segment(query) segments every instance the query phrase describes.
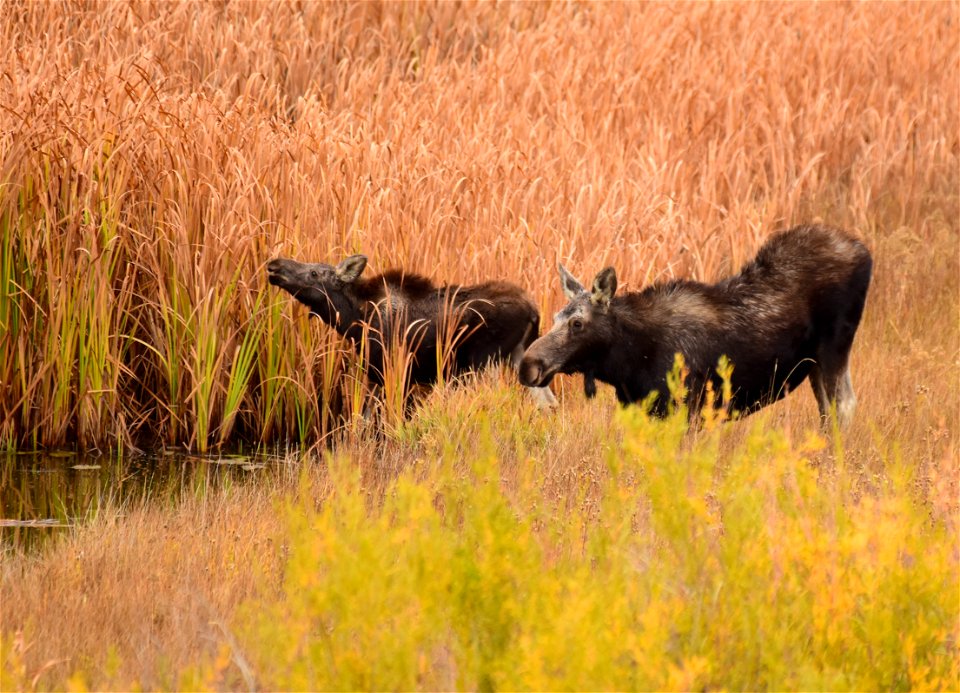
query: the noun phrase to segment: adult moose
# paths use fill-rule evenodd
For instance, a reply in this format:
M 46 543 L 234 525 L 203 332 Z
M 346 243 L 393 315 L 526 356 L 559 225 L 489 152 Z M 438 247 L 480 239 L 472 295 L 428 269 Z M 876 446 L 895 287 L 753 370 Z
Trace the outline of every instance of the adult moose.
M 385 350 L 400 344 L 406 345 L 412 356 L 407 384 L 430 385 L 436 383 L 443 360 L 453 376 L 479 368 L 489 363 L 507 361 L 517 365 L 525 350 L 539 335 L 539 312 L 520 287 L 505 282 L 493 281 L 471 286 L 452 285 L 437 287 L 424 277 L 395 270 L 361 280 L 368 259 L 362 255 L 352 255 L 335 266 L 319 263 L 303 263 L 281 257 L 267 263 L 268 282 L 288 292 L 315 315 L 353 342 L 358 351 L 363 349 L 367 365 L 367 378 L 376 387 L 384 384 Z M 540 406 L 553 406 L 556 401 L 550 389 L 535 387 L 531 391 Z
M 872 260 L 866 246 L 845 232 L 817 225 L 804 225 L 774 234 L 740 273 L 711 285 L 681 279 L 651 286 L 641 291 L 615 297 L 617 278 L 612 266 L 598 272 L 590 293 L 560 265 L 561 284 L 569 302 L 555 317 L 553 329 L 530 345 L 520 364 L 519 379 L 526 386 L 547 386 L 555 373 L 584 373 L 586 394 L 593 397 L 596 379 L 614 386 L 618 400 L 624 404 L 640 401 L 655 393 L 652 412 L 664 416 L 670 399 L 666 376 L 678 352 L 683 355 L 687 369 L 687 403 L 694 414 L 703 406 L 708 381 L 719 394 L 721 381 L 715 369 L 724 354 L 733 365 L 731 407 L 746 414 L 768 405 L 810 378 L 822 420 L 826 421 L 834 401 L 841 426 L 852 419 L 856 401 L 848 367 L 850 349 L 861 318 L 872 271 Z

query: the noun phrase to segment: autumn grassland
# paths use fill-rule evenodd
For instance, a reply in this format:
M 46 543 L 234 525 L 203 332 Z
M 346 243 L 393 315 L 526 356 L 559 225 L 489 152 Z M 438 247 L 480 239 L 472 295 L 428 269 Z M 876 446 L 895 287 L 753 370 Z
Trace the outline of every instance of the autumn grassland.
M 2 566 L 0 688 L 337 688 L 954 689 L 958 688 L 958 415 L 960 400 L 960 6 L 956 3 L 767 4 L 505 3 L 6 3 L 0 6 L 0 228 L 0 442 L 5 448 L 170 446 L 204 452 L 271 444 L 300 449 L 275 476 L 169 502 L 120 505 L 37 551 L 5 550 Z M 524 286 L 548 318 L 563 301 L 555 270 L 560 260 L 584 281 L 613 264 L 625 289 L 683 275 L 711 281 L 736 270 L 774 230 L 818 220 L 859 234 L 875 254 L 874 279 L 851 362 L 860 407 L 850 431 L 818 433 L 815 400 L 806 387 L 756 417 L 688 432 L 682 415 L 661 423 L 617 407 L 609 390 L 587 402 L 576 378 L 558 380 L 559 410 L 539 412 L 506 369 L 438 388 L 407 418 L 390 402 L 376 427 L 360 415 L 366 394 L 349 346 L 266 282 L 264 264 L 277 255 L 330 262 L 363 251 L 375 272 L 397 265 L 447 283 L 503 278 Z

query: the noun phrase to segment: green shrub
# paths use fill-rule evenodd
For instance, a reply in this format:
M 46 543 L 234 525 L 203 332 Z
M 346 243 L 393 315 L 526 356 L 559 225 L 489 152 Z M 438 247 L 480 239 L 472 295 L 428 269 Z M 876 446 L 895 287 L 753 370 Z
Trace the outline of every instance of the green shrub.
M 308 484 L 286 503 L 290 553 L 280 595 L 248 605 L 239 618 L 237 654 L 248 660 L 258 685 L 284 689 L 703 689 L 880 689 L 951 688 L 957 685 L 957 555 L 947 528 L 932 520 L 911 486 L 910 465 L 888 459 L 888 482 L 866 490 L 855 473 L 815 435 L 797 444 L 758 418 L 740 443 L 724 446 L 728 428 L 711 425 L 689 434 L 682 412 L 661 423 L 632 408 L 620 412 L 609 442 L 608 467 L 596 513 L 570 513 L 528 476 L 506 493 L 497 452 L 501 430 L 478 412 L 440 438 L 421 431 L 427 471 L 407 472 L 389 486 L 382 503 L 371 500 L 353 460 L 330 459 L 331 493 L 318 508 Z

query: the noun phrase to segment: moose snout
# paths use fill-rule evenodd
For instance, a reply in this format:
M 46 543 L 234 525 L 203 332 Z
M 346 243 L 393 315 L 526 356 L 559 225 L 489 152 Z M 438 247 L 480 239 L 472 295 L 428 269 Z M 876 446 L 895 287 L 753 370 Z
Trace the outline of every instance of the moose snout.
M 537 358 L 533 358 L 525 356 L 521 361 L 518 371 L 519 379 L 522 385 L 529 387 L 537 387 L 547 384 L 542 382 L 544 373 L 546 369 L 544 363 Z
M 272 284 L 276 284 L 280 279 L 283 273 L 285 266 L 284 260 L 277 258 L 268 262 L 266 268 L 268 276 L 268 281 Z

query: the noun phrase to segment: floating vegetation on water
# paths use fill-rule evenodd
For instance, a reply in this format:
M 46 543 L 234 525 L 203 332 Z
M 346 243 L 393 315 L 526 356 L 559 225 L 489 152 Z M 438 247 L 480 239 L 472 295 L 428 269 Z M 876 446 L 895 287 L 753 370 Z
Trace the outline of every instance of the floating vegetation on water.
M 71 523 L 65 523 L 60 520 L 51 518 L 45 519 L 18 520 L 14 519 L 0 519 L 0 527 L 42 528 L 66 528 L 74 525 Z

